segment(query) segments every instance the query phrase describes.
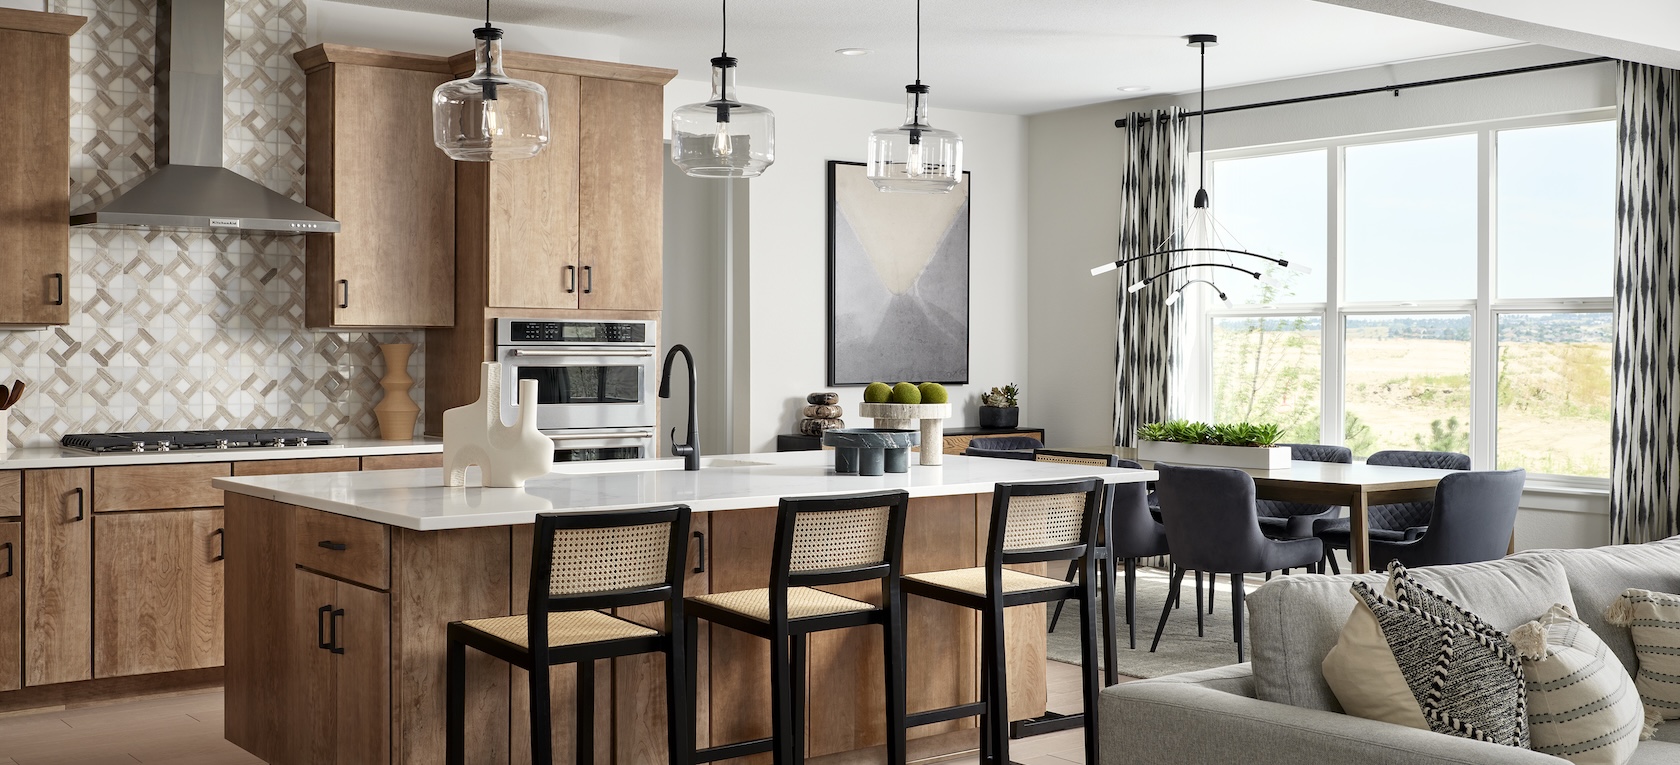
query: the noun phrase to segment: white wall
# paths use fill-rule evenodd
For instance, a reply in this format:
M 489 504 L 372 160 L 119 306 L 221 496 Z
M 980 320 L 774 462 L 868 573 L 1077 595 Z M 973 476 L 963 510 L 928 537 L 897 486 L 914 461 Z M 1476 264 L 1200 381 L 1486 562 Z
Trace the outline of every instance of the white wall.
M 903 104 L 865 101 L 747 87 L 741 90 L 742 99 L 770 107 L 777 116 L 777 162 L 762 176 L 748 182 L 751 211 L 742 299 L 748 302 L 736 353 L 746 347 L 745 398 L 737 400 L 746 417 L 743 446 L 753 451 L 773 450 L 775 435 L 793 432 L 807 393 L 834 389 L 826 385 L 827 160 L 862 161 L 870 130 L 903 122 Z M 975 423 L 979 393 L 995 385 L 1027 381 L 1027 301 L 1026 131 L 1025 118 L 938 109 L 937 91 L 930 118 L 937 126 L 957 131 L 964 137 L 966 169 L 971 170 L 971 232 L 970 385 L 950 389 L 957 411 L 948 427 Z M 666 110 L 709 97 L 707 82 L 677 80 L 666 88 Z M 862 397 L 860 387 L 839 389 L 849 417 Z M 1022 423 L 1037 424 L 1032 389 L 1023 400 Z M 742 71 L 743 81 L 750 82 L 751 71 Z

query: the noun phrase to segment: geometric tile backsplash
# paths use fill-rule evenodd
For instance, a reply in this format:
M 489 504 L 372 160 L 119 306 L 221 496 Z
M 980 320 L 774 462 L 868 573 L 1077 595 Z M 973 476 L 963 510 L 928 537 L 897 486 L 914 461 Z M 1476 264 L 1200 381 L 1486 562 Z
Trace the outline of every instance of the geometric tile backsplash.
M 375 437 L 379 430 L 372 410 L 382 394 L 377 382 L 384 372 L 379 342 L 413 342 L 417 347 L 409 368 L 417 383 L 411 395 L 423 406 L 424 332 L 351 333 L 311 331 L 303 326 L 304 239 L 296 236 L 248 235 L 165 229 L 74 229 L 70 237 L 70 324 L 41 330 L 0 331 L 0 383 L 19 377 L 29 383 L 25 398 L 12 410 L 9 440 L 14 447 L 52 446 L 66 432 L 246 427 L 296 427 L 327 431 L 342 437 Z M 71 40 L 71 208 L 105 196 L 153 167 L 155 0 L 57 0 L 52 10 L 90 18 Z M 224 166 L 301 202 L 304 189 L 304 75 L 291 56 L 304 47 L 305 0 L 227 0 L 224 42 Z

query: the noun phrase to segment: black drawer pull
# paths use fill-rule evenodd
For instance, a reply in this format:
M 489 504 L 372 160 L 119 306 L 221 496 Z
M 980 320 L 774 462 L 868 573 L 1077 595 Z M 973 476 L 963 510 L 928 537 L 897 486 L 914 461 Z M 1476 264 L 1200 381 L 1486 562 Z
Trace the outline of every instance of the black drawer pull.
M 77 522 L 85 520 L 85 490 L 81 487 L 76 487 L 71 490 L 76 495 L 77 507 L 77 512 L 75 520 Z
M 13 543 L 8 542 L 0 544 L 0 548 L 5 551 L 6 568 L 3 574 L 0 574 L 0 578 L 10 577 L 14 575 Z
M 211 535 L 217 537 L 219 542 L 218 553 L 210 560 L 214 562 L 225 560 L 225 530 L 222 528 L 216 528 Z
M 345 278 L 337 281 L 342 289 L 342 296 L 338 308 L 348 308 L 349 283 Z
M 345 651 L 339 637 L 339 631 L 338 627 L 339 619 L 345 615 L 345 611 L 342 607 L 331 611 L 330 619 L 330 652 L 334 654 L 343 654 Z
M 583 294 L 588 294 L 592 293 L 593 287 L 593 279 L 592 266 L 583 266 L 583 271 L 586 278 Z
M 55 293 L 55 298 L 51 301 L 51 305 L 60 306 L 64 305 L 64 273 L 54 273 L 49 276 L 54 279 L 56 288 Z
M 333 609 L 330 604 L 319 608 L 317 614 L 317 637 L 318 647 L 322 649 L 331 649 L 331 644 L 325 636 L 325 621 L 324 617 Z
M 691 534 L 698 542 L 697 561 L 692 573 L 696 574 L 705 573 L 706 567 L 706 542 L 705 533 L 697 531 Z
M 319 547 L 335 551 L 343 551 L 347 550 L 347 543 L 333 542 L 329 540 L 323 540 L 317 543 Z
M 577 287 L 576 270 L 576 266 L 568 265 L 566 268 L 566 287 L 565 292 L 569 294 L 575 293 Z

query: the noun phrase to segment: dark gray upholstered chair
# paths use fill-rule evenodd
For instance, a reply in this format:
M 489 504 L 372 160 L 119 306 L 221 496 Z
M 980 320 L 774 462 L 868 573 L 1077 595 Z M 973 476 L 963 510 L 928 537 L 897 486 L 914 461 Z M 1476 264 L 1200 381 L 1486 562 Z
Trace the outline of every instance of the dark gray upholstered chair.
M 1296 539 L 1314 536 L 1315 523 L 1322 520 L 1333 519 L 1342 514 L 1340 506 L 1262 499 L 1256 501 L 1261 531 L 1270 537 L 1280 539 Z M 1352 462 L 1352 450 L 1344 446 L 1312 444 L 1280 444 L 1291 448 L 1293 460 L 1348 464 Z
M 1151 650 L 1156 650 L 1187 570 L 1231 575 L 1235 640 L 1238 646 L 1238 663 L 1244 661 L 1243 625 L 1244 593 L 1243 575 L 1315 565 L 1323 555 L 1322 543 L 1317 539 L 1272 540 L 1260 532 L 1253 478 L 1239 469 L 1178 466 L 1156 463 L 1153 468 L 1158 472 L 1157 492 L 1173 564 L 1171 585 Z
M 1408 541 L 1370 540 L 1370 556 L 1373 570 L 1380 570 L 1396 559 L 1408 567 L 1443 565 L 1496 560 L 1505 556 L 1509 548 L 1526 475 L 1523 469 L 1500 471 L 1474 471 L 1446 476 L 1438 484 L 1430 518 L 1422 534 Z
M 1043 442 L 1036 438 L 1019 436 L 976 437 L 970 440 L 967 448 L 974 449 L 995 451 L 1012 450 L 1032 450 L 1045 447 Z M 1028 454 L 1026 459 L 1033 459 L 1032 455 Z
M 963 451 L 963 456 L 987 457 L 1005 459 L 1026 460 L 1030 461 L 1035 459 L 1032 451 L 983 449 L 970 446 Z
M 1374 506 L 1368 509 L 1368 538 L 1373 541 L 1403 541 L 1417 538 L 1428 524 L 1433 510 L 1433 501 L 1415 501 Z M 1453 452 L 1386 450 L 1374 453 L 1365 460 L 1367 464 L 1447 470 L 1471 470 L 1470 456 Z M 1350 519 L 1345 517 L 1314 521 L 1312 533 L 1324 542 L 1326 549 L 1325 559 L 1333 573 L 1339 573 L 1339 565 L 1331 551 L 1349 549 Z

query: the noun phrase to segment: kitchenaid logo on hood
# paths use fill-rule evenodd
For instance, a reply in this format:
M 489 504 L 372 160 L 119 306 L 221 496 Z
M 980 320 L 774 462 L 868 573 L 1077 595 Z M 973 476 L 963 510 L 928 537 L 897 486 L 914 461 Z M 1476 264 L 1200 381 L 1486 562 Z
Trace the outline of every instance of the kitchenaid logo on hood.
M 208 224 L 212 228 L 242 228 L 239 219 L 233 218 L 219 218 L 211 217 Z

